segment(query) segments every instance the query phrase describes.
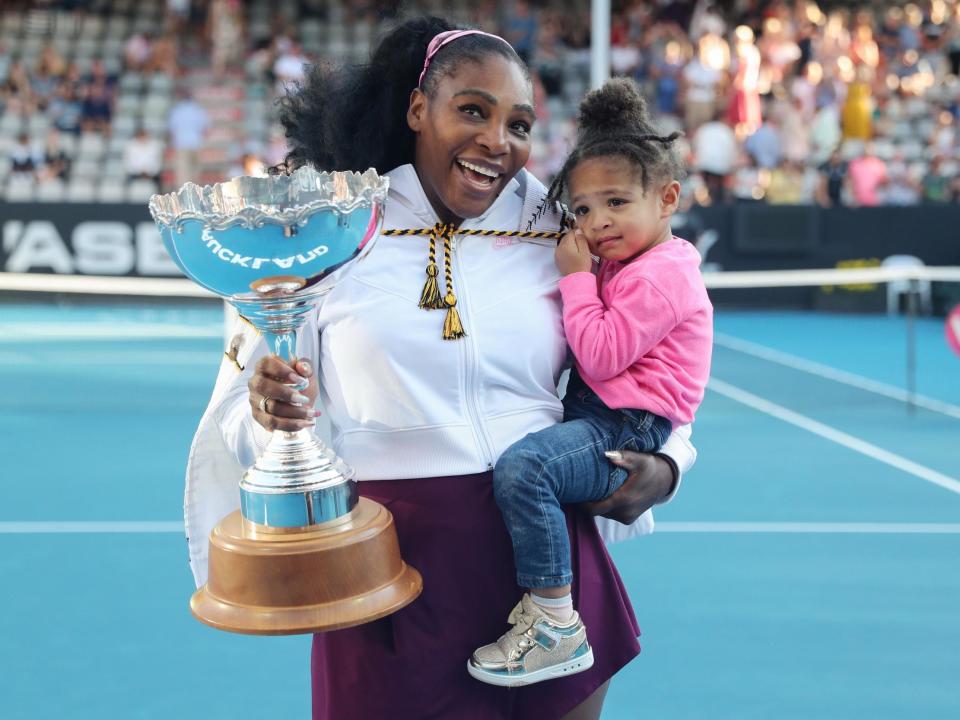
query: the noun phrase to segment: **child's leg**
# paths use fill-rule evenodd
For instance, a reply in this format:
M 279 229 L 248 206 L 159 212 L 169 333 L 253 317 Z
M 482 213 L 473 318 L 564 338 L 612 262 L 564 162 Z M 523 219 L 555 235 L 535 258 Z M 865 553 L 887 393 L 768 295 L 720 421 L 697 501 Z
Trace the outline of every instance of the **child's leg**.
M 585 419 L 559 424 L 529 435 L 509 448 L 500 458 L 494 472 L 494 493 L 513 543 L 519 585 L 536 590 L 544 598 L 568 593 L 572 577 L 568 531 L 561 504 L 601 499 L 608 495 L 612 467 L 603 454 L 613 440 L 613 433 Z
M 522 685 L 581 672 L 593 665 L 593 655 L 583 623 L 573 608 L 570 586 L 572 579 L 569 536 L 561 502 L 576 502 L 605 496 L 608 491 L 609 466 L 602 454 L 612 440 L 612 432 L 605 432 L 587 419 L 560 424 L 529 435 L 508 449 L 500 458 L 494 472 L 494 493 L 513 542 L 519 584 L 532 590 L 523 597 L 508 619 L 511 628 L 497 641 L 478 648 L 468 662 L 468 672 L 483 682 L 507 686 Z M 602 470 L 597 457 L 604 458 Z

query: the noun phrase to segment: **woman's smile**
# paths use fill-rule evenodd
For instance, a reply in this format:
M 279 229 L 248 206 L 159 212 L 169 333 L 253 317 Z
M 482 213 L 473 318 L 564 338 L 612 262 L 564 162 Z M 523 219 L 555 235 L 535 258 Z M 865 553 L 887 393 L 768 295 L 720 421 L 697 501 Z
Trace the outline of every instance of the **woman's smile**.
M 463 179 L 466 185 L 466 191 L 479 196 L 486 196 L 492 191 L 499 192 L 501 184 L 500 180 L 504 175 L 504 170 L 489 163 L 476 160 L 468 160 L 464 158 L 457 158 L 455 165 L 459 171 L 458 175 Z

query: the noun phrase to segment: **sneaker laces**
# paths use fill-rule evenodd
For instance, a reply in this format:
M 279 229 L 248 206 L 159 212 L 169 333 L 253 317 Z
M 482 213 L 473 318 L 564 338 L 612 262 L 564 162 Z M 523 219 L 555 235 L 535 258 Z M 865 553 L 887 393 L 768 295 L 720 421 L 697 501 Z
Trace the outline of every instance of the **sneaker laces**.
M 528 633 L 534 624 L 543 616 L 542 612 L 538 613 L 535 604 L 525 595 L 513 609 L 508 617 L 508 623 L 513 626 L 498 640 L 497 645 L 505 657 L 511 661 L 519 660 L 535 643 Z

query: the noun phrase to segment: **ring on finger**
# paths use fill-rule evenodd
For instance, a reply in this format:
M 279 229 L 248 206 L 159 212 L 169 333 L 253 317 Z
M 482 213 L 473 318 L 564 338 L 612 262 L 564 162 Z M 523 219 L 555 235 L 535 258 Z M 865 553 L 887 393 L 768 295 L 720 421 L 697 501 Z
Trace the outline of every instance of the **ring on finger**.
M 260 411 L 267 414 L 270 414 L 267 408 L 267 402 L 271 399 L 267 396 L 262 396 L 258 404 Z

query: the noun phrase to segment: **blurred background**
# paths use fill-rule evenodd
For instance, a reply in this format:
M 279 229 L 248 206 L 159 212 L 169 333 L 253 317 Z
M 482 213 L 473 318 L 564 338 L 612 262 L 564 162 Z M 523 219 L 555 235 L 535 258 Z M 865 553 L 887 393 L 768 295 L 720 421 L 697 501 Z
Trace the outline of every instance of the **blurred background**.
M 224 306 L 179 275 L 145 207 L 151 194 L 263 172 L 287 153 L 274 102 L 313 63 L 362 63 L 379 34 L 402 17 L 428 11 L 505 36 L 533 70 L 538 111 L 530 170 L 548 183 L 574 138 L 577 105 L 597 72 L 597 47 L 610 73 L 635 78 L 665 131 L 681 130 L 689 172 L 674 232 L 696 244 L 717 313 L 713 376 L 693 433 L 700 457 L 673 503 L 658 509 L 658 533 L 612 549 L 641 619 L 644 652 L 614 680 L 603 718 L 960 718 L 960 274 L 960 5 L 955 0 L 832 2 L 766 0 L 610 2 L 600 25 L 588 0 L 397 2 L 322 0 L 3 0 L 0 4 L 0 379 L 0 457 L 4 464 L 0 510 L 0 716 L 10 718 L 309 716 L 309 638 L 245 638 L 211 630 L 191 618 L 186 605 L 193 588 L 182 535 L 182 477 L 192 433 L 208 399 L 224 347 Z
M 189 180 L 206 183 L 279 163 L 286 150 L 273 101 L 286 87 L 302 79 L 305 63 L 363 62 L 377 33 L 404 14 L 432 12 L 506 36 L 534 71 L 540 116 L 530 169 L 549 181 L 572 138 L 576 106 L 590 82 L 590 2 L 372 2 L 233 0 L 135 2 L 131 0 L 4 1 L 0 25 L 0 181 L 7 201 L 141 202 L 156 190 L 170 190 Z M 958 196 L 956 108 L 960 67 L 960 21 L 954 0 L 930 0 L 920 3 L 733 0 L 729 2 L 613 2 L 610 23 L 611 72 L 635 78 L 668 130 L 684 130 L 690 173 L 688 201 L 700 205 L 759 200 L 778 205 L 865 206 L 955 202 Z

